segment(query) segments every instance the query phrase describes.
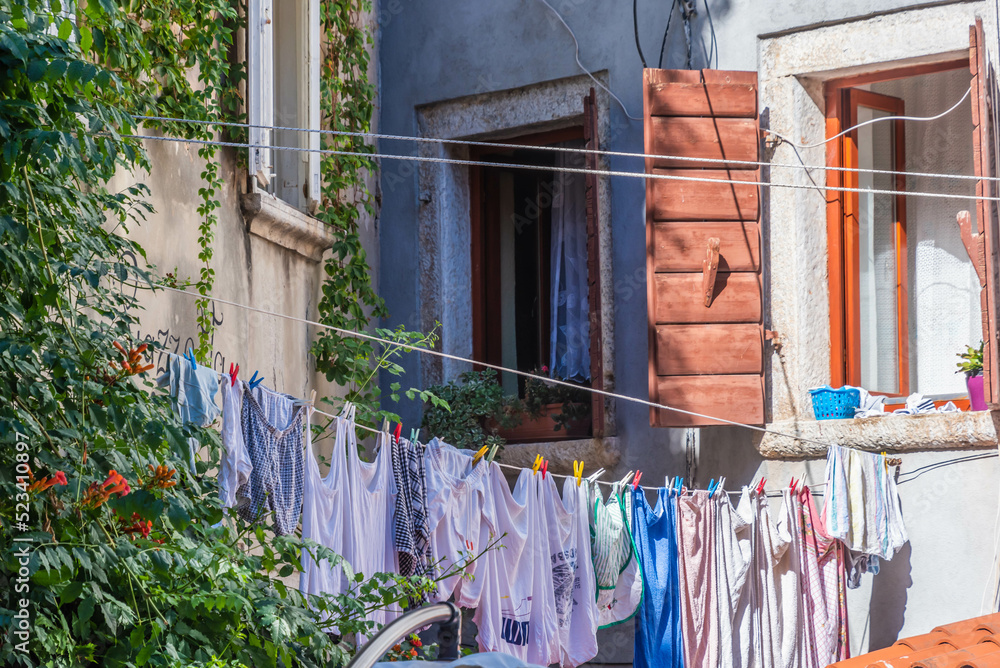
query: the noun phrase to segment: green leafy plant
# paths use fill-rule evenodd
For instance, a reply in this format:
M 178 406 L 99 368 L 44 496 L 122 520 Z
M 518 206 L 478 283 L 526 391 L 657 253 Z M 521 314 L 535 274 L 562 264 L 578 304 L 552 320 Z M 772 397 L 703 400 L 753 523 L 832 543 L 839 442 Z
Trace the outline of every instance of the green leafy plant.
M 556 431 L 567 428 L 570 424 L 589 419 L 591 412 L 591 397 L 582 384 L 578 387 L 568 387 L 564 385 L 549 383 L 536 377 L 526 378 L 523 402 L 524 411 L 533 418 L 538 418 L 548 414 L 547 407 L 553 404 L 560 404 L 560 410 L 550 415 L 555 423 L 554 427 Z M 534 376 L 548 376 L 548 368 L 544 366 L 532 372 Z
M 965 352 L 956 354 L 962 359 L 957 365 L 958 369 L 968 377 L 972 377 L 982 375 L 983 369 L 983 344 L 982 341 L 977 349 L 967 345 Z
M 477 450 L 484 446 L 503 445 L 507 442 L 499 434 L 499 429 L 511 429 L 520 423 L 520 402 L 514 397 L 505 396 L 502 386 L 497 381 L 496 372 L 490 369 L 463 373 L 458 380 L 430 387 L 430 391 L 446 403 L 449 409 L 431 404 L 425 405 L 422 427 L 428 434 L 435 436 L 458 448 Z

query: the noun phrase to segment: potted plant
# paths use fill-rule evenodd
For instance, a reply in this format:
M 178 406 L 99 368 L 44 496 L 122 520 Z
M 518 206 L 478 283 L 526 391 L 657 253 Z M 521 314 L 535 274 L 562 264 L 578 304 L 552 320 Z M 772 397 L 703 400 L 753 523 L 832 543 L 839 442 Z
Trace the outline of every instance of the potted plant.
M 983 368 L 983 343 L 981 342 L 978 349 L 968 346 L 966 351 L 957 355 L 962 359 L 957 365 L 960 371 L 966 375 L 966 382 L 969 394 L 971 409 L 977 411 L 986 410 L 987 406 L 985 401 L 982 372 Z
M 507 436 L 507 440 L 516 440 L 529 442 L 571 438 L 582 438 L 590 436 L 591 399 L 584 386 L 574 387 L 551 383 L 535 378 L 527 378 L 524 387 L 524 398 L 520 401 L 523 413 L 521 424 Z M 548 368 L 544 366 L 532 372 L 536 376 L 548 376 Z

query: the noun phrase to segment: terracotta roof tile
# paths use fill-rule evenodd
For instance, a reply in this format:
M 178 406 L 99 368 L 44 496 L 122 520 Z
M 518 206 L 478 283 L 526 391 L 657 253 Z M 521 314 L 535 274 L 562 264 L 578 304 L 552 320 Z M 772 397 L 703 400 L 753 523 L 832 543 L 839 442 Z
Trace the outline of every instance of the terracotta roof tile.
M 976 630 L 981 627 L 992 632 L 996 629 L 1000 631 L 1000 613 L 993 614 L 977 617 L 936 627 L 932 630 L 953 634 L 968 633 Z
M 998 651 L 965 661 L 964 661 L 959 664 L 959 668 L 1000 668 L 1000 651 Z
M 918 651 L 913 651 L 906 655 L 894 658 L 880 660 L 869 664 L 878 668 L 910 668 L 916 662 L 955 651 L 956 648 L 948 644 L 940 644 L 929 648 Z
M 904 646 L 916 651 L 935 646 L 950 638 L 951 634 L 941 631 L 933 631 L 933 632 L 898 640 L 895 644 Z
M 955 668 L 979 657 L 995 653 L 1000 650 L 1000 646 L 991 642 L 968 645 L 961 649 L 924 660 L 911 663 L 911 668 Z
M 828 668 L 865 668 L 872 663 L 879 660 L 893 658 L 901 656 L 912 651 L 908 647 L 901 645 L 893 645 L 891 646 L 852 658 L 846 659 L 830 665 Z

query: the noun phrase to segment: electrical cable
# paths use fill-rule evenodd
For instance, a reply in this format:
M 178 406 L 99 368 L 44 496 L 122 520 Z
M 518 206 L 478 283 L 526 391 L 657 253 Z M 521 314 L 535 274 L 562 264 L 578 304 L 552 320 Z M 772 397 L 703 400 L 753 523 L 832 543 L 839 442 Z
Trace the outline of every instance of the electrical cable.
M 669 160 L 772 168 L 777 167 L 808 170 L 848 172 L 979 181 L 980 180 L 1000 181 L 1000 177 L 978 177 L 974 175 L 915 172 L 900 170 L 886 170 L 819 165 L 806 165 L 802 163 L 781 163 L 732 159 L 665 155 L 560 146 L 513 144 L 509 143 L 424 137 L 379 133 L 340 131 L 219 121 L 213 121 L 154 116 L 135 115 L 134 119 L 187 123 L 225 127 L 235 127 L 313 133 L 337 136 L 359 137 L 438 144 L 517 150 L 528 150 L 617 157 Z M 147 138 L 156 138 L 149 135 L 141 135 Z M 270 147 L 280 150 L 284 147 Z M 133 138 L 137 135 L 126 135 Z
M 827 186 L 821 187 L 814 185 L 769 182 L 748 180 L 718 179 L 670 174 L 621 171 L 508 163 L 502 163 L 505 168 L 535 171 L 592 174 L 598 176 L 613 176 L 657 180 L 697 182 L 749 186 L 774 187 L 802 190 L 819 190 L 948 199 L 970 201 L 977 200 L 1000 201 L 1000 197 L 991 197 L 957 194 Z M 498 163 L 488 161 L 378 153 L 297 147 L 285 147 L 236 142 L 202 140 L 174 137 L 122 134 L 121 137 L 203 145 L 240 148 L 267 148 L 271 150 L 390 159 L 418 162 L 475 166 L 497 167 Z
M 893 116 L 887 116 L 874 118 L 846 129 L 834 136 L 819 142 L 812 144 L 805 145 L 796 143 L 785 136 L 770 129 L 765 131 L 779 138 L 793 146 L 800 149 L 809 149 L 818 147 L 830 142 L 854 130 L 876 122 L 901 120 L 908 121 L 927 122 L 937 120 L 947 115 L 959 107 L 971 93 L 972 89 L 970 85 L 970 87 L 958 102 L 950 108 L 943 112 L 937 115 L 929 117 Z
M 659 56 L 658 67 L 662 69 L 664 56 L 670 27 L 676 6 L 677 0 L 672 0 L 667 19 L 666 27 L 664 33 Z
M 641 47 L 638 28 L 637 5 L 637 0 L 633 0 L 633 22 L 635 43 L 643 68 L 646 69 L 647 67 L 646 61 Z
M 718 46 L 717 39 L 714 27 L 714 23 L 708 3 L 708 0 L 704 0 L 706 15 L 709 23 L 711 38 L 711 44 L 708 56 L 708 67 L 712 68 L 712 59 L 714 54 L 716 62 L 715 68 L 718 68 Z
M 631 116 L 621 99 L 606 86 L 597 79 L 582 63 L 579 56 L 580 49 L 578 40 L 574 32 L 563 18 L 552 6 L 547 0 L 539 0 L 554 14 L 570 34 L 575 44 L 575 59 L 577 66 L 591 78 L 597 85 L 608 93 L 621 107 L 626 117 L 632 120 L 643 121 L 642 117 Z

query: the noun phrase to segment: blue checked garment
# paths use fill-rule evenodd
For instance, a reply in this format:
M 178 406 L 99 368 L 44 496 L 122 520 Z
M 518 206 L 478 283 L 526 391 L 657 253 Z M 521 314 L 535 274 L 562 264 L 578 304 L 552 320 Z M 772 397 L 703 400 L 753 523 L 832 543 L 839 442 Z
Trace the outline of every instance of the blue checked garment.
M 258 392 L 244 391 L 241 421 L 243 435 L 253 468 L 248 481 L 237 492 L 240 516 L 247 521 L 256 522 L 271 513 L 274 533 L 287 536 L 296 530 L 301 512 L 304 478 L 304 455 L 303 424 L 306 408 L 298 407 L 291 415 L 286 427 L 279 429 L 267 420 L 268 416 L 282 412 L 283 404 L 291 400 L 287 397 L 271 392 Z
M 433 561 L 429 538 L 430 530 L 426 510 L 427 503 L 426 476 L 424 465 L 424 445 L 404 439 L 396 439 L 391 446 L 392 462 L 397 491 L 394 518 L 394 538 L 401 574 L 422 576 L 431 574 Z

